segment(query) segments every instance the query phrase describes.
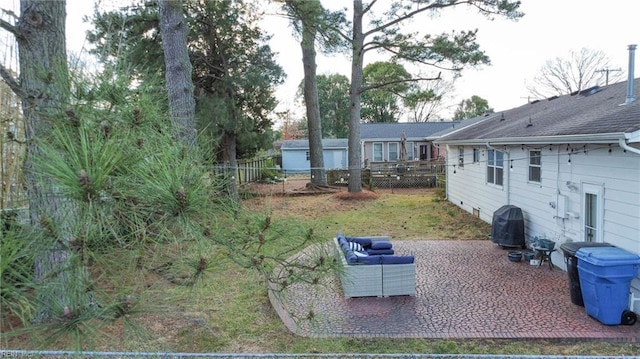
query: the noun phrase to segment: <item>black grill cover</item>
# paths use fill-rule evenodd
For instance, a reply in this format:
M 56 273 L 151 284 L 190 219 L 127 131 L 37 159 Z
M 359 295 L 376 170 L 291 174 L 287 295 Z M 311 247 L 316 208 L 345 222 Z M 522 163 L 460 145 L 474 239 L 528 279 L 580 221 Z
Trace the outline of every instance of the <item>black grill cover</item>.
M 494 212 L 492 222 L 492 227 L 491 240 L 501 246 L 512 247 L 525 247 L 524 227 L 524 223 L 522 211 L 520 208 L 512 205 L 504 205 Z

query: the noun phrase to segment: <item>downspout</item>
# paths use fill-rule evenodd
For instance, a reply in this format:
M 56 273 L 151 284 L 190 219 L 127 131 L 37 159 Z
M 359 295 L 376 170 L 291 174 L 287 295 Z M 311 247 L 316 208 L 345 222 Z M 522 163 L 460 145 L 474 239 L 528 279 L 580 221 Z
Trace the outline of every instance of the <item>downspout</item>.
M 510 152 L 506 150 L 502 151 L 491 146 L 489 142 L 486 142 L 486 147 L 495 151 L 499 151 L 504 153 L 508 156 L 506 162 L 505 162 L 503 158 L 503 174 L 507 172 L 507 176 L 504 187 L 505 187 L 506 193 L 506 203 L 507 205 L 511 204 L 510 199 L 510 181 L 511 173 L 510 175 L 511 170 L 510 163 L 511 165 L 510 158 Z M 507 171 L 505 171 L 505 163 L 510 167 L 508 167 Z
M 640 149 L 633 147 L 628 144 L 624 138 L 620 138 L 618 143 L 619 145 L 623 150 L 632 152 L 638 154 L 640 154 Z
M 450 146 L 448 143 L 446 148 L 445 167 L 445 201 L 448 201 L 449 199 L 449 162 Z

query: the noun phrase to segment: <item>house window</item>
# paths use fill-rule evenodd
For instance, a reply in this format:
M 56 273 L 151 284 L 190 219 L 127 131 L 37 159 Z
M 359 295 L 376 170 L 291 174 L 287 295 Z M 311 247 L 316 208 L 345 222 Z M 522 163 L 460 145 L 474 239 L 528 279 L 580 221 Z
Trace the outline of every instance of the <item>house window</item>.
M 473 163 L 481 162 L 480 161 L 480 152 L 479 148 L 473 148 Z
M 399 147 L 398 143 L 394 142 L 392 142 L 388 144 L 389 150 L 389 156 L 388 154 L 389 161 L 397 161 L 399 157 Z
M 603 242 L 604 233 L 603 230 L 603 219 L 604 215 L 603 208 L 603 186 L 599 185 L 583 184 L 583 208 L 584 228 L 584 240 L 588 242 Z
M 503 152 L 491 149 L 488 150 L 487 171 L 487 182 L 490 183 L 501 186 L 503 185 Z
M 463 146 L 459 146 L 458 149 L 458 165 L 459 167 L 463 167 L 464 165 L 464 148 Z
M 310 159 L 310 152 L 308 151 L 306 151 L 306 160 L 309 161 Z
M 407 155 L 407 160 L 412 161 L 414 160 L 416 156 L 415 155 L 414 142 L 408 142 L 406 143 Z
M 541 151 L 537 150 L 529 151 L 529 182 L 541 182 Z
M 373 143 L 373 161 L 379 161 L 377 162 L 383 161 L 383 144 L 379 142 L 377 143 Z

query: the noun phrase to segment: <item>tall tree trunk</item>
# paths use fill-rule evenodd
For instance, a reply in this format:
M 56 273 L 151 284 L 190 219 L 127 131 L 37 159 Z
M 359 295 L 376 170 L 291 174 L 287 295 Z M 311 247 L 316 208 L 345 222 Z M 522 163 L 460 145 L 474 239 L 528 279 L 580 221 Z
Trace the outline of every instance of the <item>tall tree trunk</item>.
M 364 38 L 362 22 L 363 18 L 363 7 L 362 0 L 354 0 L 352 55 L 350 98 L 351 103 L 350 112 L 348 146 L 348 160 L 349 172 L 348 191 L 352 193 L 362 192 L 361 173 L 361 139 L 360 126 L 361 104 L 360 93 L 362 86 L 363 79 L 362 74 L 363 72 Z
M 195 109 L 194 86 L 192 80 L 192 67 L 189 57 L 187 45 L 188 25 L 184 18 L 181 0 L 159 0 L 159 16 L 166 70 L 165 77 L 174 134 L 177 140 L 189 149 L 194 149 L 197 145 L 195 118 Z
M 311 183 L 319 185 L 327 185 L 324 163 L 323 152 L 321 122 L 318 99 L 318 94 L 316 76 L 316 61 L 315 42 L 316 30 L 314 25 L 309 23 L 310 19 L 302 19 L 303 26 L 301 46 L 303 56 L 304 78 L 304 97 L 305 101 L 308 126 L 311 173 Z
M 35 159 L 43 154 L 39 143 L 45 140 L 54 125 L 52 121 L 65 106 L 69 89 L 65 36 L 66 4 L 65 0 L 57 1 L 21 0 L 20 4 L 21 12 L 19 21 L 16 28 L 19 34 L 16 38 L 19 46 L 20 83 L 23 113 L 27 124 L 26 138 L 28 143 L 28 155 L 25 164 L 25 178 L 29 200 L 30 221 L 33 227 L 42 234 L 36 238 L 41 239 L 35 265 L 35 277 L 38 287 L 41 306 L 35 320 L 42 322 L 50 320 L 53 316 L 72 315 L 80 311 L 89 303 L 84 284 L 86 279 L 86 270 L 82 267 L 74 269 L 67 264 L 70 257 L 69 244 L 77 213 L 73 202 L 66 199 L 50 178 L 39 176 L 34 165 Z M 79 299 L 76 295 L 79 288 L 83 288 Z M 71 113 L 68 118 L 77 121 Z
M 228 164 L 226 167 L 227 172 L 226 174 L 228 182 L 227 187 L 228 193 L 231 198 L 235 200 L 239 199 L 238 185 L 239 181 L 238 177 L 239 173 L 237 157 L 237 136 L 235 132 L 225 131 L 222 138 L 223 152 L 223 162 Z

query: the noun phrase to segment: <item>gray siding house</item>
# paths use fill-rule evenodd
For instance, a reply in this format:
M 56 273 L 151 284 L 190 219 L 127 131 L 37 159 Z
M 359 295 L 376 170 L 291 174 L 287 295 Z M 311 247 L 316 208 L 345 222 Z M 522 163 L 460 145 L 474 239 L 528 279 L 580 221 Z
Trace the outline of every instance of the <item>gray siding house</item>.
M 397 162 L 400 157 L 401 136 L 405 136 L 405 144 L 407 148 L 407 160 L 411 161 L 418 160 L 433 160 L 444 157 L 444 150 L 433 145 L 433 140 L 438 138 L 443 131 L 460 127 L 461 122 L 440 122 L 406 123 L 385 123 L 361 124 L 362 166 L 366 167 L 370 162 Z M 310 171 L 309 150 L 308 140 L 287 140 L 282 143 L 281 149 L 283 170 L 288 173 L 304 173 Z M 325 169 L 348 169 L 348 139 L 323 139 L 323 154 Z
M 526 240 L 541 237 L 555 240 L 557 249 L 563 242 L 576 241 L 606 242 L 636 254 L 640 254 L 640 100 L 635 100 L 635 90 L 640 84 L 640 79 L 633 79 L 603 87 L 594 87 L 575 93 L 534 102 L 502 112 L 497 112 L 471 125 L 451 131 L 435 142 L 447 147 L 447 200 L 491 224 L 493 211 L 507 204 L 520 207 L 524 215 Z M 552 263 L 565 269 L 562 251 L 552 253 Z M 640 298 L 640 279 L 633 279 L 631 288 L 635 298 Z M 640 299 L 631 304 L 633 310 L 640 315 Z
M 434 134 L 445 130 L 454 128 L 460 122 L 445 121 L 440 122 L 400 123 L 371 123 L 361 124 L 361 137 L 363 166 L 366 167 L 369 162 L 395 162 L 399 160 L 400 154 L 401 139 L 403 134 L 406 138 L 407 160 L 412 161 L 424 160 L 424 161 L 437 159 L 444 155 L 444 151 L 440 151 L 438 147 L 433 146 L 433 140 L 439 137 Z

